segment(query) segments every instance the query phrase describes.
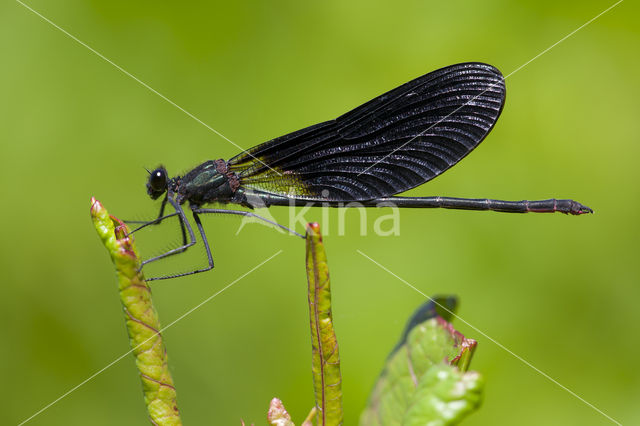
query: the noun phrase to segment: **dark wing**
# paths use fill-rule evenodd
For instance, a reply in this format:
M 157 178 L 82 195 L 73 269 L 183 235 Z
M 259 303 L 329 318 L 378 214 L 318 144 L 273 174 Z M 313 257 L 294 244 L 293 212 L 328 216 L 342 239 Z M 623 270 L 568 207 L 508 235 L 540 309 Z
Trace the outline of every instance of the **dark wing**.
M 439 69 L 409 82 L 374 99 L 337 118 L 280 137 L 257 146 L 231 159 L 228 166 L 239 175 L 243 187 L 258 191 L 305 199 L 342 201 L 375 199 L 400 193 L 431 180 L 461 160 L 483 140 L 493 127 L 501 112 L 505 98 L 504 77 L 495 67 L 481 63 L 463 63 Z

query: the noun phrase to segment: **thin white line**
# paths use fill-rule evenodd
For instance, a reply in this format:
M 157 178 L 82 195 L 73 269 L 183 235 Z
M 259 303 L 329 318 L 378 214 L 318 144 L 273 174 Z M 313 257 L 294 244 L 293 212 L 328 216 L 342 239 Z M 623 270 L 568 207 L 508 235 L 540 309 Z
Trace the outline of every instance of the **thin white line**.
M 138 78 L 100 53 L 47 18 L 20 0 L 15 0 L 21 5 L 75 41 L 86 48 L 99 57 L 113 66 L 117 69 L 169 103 L 208 129 L 224 139 L 233 145 L 277 174 L 281 176 L 281 173 L 272 168 L 225 136 L 168 98 L 142 81 Z
M 489 90 L 497 86 L 497 84 L 491 84 L 489 87 L 435 123 L 428 128 L 412 138 L 364 170 L 357 175 L 358 176 L 362 175 L 381 162 L 419 137 L 422 136 L 431 129 L 442 122 L 455 113 L 484 94 Z M 505 80 L 523 68 L 527 65 L 546 53 L 582 29 L 625 0 L 620 0 L 609 7 L 567 35 L 526 62 L 507 75 L 503 80 Z
M 620 0 L 609 7 L 573 31 L 549 47 L 544 50 L 534 57 L 517 68 L 506 76 L 505 79 L 509 77 L 517 72 L 521 69 L 541 56 L 576 33 L 577 32 L 585 27 L 616 6 L 625 0 Z
M 423 296 L 436 304 L 453 316 L 474 330 L 517 359 L 573 396 L 617 425 L 622 425 L 620 423 L 572 391 L 530 363 L 520 356 L 516 354 L 494 339 L 451 311 L 445 306 L 442 305 L 405 280 L 394 273 L 358 249 L 356 251 L 364 257 L 368 259 L 375 264 Z
M 97 376 L 150 340 L 156 337 L 155 335 L 145 340 L 110 363 L 106 366 L 99 370 L 77 385 L 35 413 L 25 420 L 21 422 L 18 426 L 25 424 L 67 396 Z M 158 331 L 158 335 L 163 332 L 202 306 L 239 281 L 277 256 L 283 252 L 283 250 L 279 250 L 279 251 L 239 277 L 232 282 L 197 305 Z

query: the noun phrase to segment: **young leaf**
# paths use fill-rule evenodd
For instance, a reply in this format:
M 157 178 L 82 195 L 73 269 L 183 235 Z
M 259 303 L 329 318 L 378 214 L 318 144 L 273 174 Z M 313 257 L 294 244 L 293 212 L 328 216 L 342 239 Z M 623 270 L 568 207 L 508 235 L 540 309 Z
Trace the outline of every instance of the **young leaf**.
M 481 401 L 483 382 L 481 376 L 475 372 L 464 372 L 469 363 L 476 345 L 475 340 L 467 339 L 437 314 L 451 316 L 456 304 L 455 297 L 437 297 L 419 308 L 409 321 L 400 341 L 388 357 L 385 367 L 374 388 L 367 407 L 360 417 L 360 425 L 448 425 L 457 424 L 460 420 L 478 407 Z M 443 310 L 440 306 L 448 308 Z
M 150 290 L 140 270 L 140 261 L 132 236 L 127 235 L 129 231 L 124 223 L 109 214 L 98 200 L 91 198 L 91 215 L 96 229 L 103 243 L 107 249 L 116 268 L 119 284 L 119 291 L 130 341 L 142 382 L 145 402 L 151 422 L 156 425 L 181 425 L 176 399 L 176 391 L 168 368 L 166 351 L 159 330 L 161 329 L 157 313 L 152 303 Z
M 331 294 L 329 274 L 326 256 L 318 223 L 307 224 L 306 241 L 306 265 L 308 284 L 308 297 L 310 316 L 310 325 L 312 340 L 312 368 L 315 398 L 317 410 L 317 422 L 322 425 L 341 425 L 343 418 L 340 365 L 337 339 L 333 327 L 331 308 Z
M 286 410 L 281 400 L 277 398 L 273 398 L 270 403 L 270 405 L 267 416 L 268 424 L 272 426 L 295 426 L 291 419 L 290 415 Z

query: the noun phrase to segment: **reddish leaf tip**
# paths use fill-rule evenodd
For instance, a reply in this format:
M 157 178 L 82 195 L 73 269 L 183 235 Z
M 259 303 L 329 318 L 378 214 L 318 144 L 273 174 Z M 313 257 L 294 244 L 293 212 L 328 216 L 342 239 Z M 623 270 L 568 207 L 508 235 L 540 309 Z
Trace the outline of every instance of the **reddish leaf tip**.
M 91 197 L 90 201 L 91 205 L 90 211 L 92 215 L 96 215 L 98 210 L 104 209 L 101 203 L 95 197 Z
M 283 402 L 279 398 L 275 397 L 270 401 L 270 405 L 268 410 L 267 417 L 268 421 L 272 424 L 280 424 L 277 420 L 292 420 L 289 414 L 285 408 Z
M 320 230 L 320 225 L 316 222 L 312 222 L 314 223 L 307 223 L 306 229 L 307 231 L 307 238 L 312 237 L 317 237 L 319 242 L 322 242 L 322 236 Z
M 316 222 L 312 222 L 314 223 L 308 223 L 307 226 L 309 229 L 315 232 L 319 233 L 320 231 L 320 225 Z

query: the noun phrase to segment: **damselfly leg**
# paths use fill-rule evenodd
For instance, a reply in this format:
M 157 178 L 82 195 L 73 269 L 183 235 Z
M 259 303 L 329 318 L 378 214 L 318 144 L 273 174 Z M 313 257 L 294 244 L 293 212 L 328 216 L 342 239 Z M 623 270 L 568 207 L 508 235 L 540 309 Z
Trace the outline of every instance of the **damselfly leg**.
M 141 222 L 129 221 L 129 223 L 143 223 L 129 233 L 131 234 L 138 231 L 148 226 L 158 224 L 167 219 L 176 216 L 179 218 L 183 237 L 183 244 L 179 247 L 170 250 L 157 256 L 147 259 L 142 262 L 142 267 L 150 263 L 176 254 L 185 252 L 188 248 L 196 244 L 196 238 L 192 227 L 187 218 L 181 205 L 173 199 L 173 194 L 169 194 L 163 200 L 159 216 L 154 220 L 146 222 Z M 192 206 L 192 214 L 202 240 L 207 256 L 209 266 L 183 273 L 147 278 L 147 281 L 159 280 L 179 277 L 208 271 L 214 268 L 214 263 L 209 243 L 199 216 L 201 214 L 227 214 L 239 216 L 255 218 L 289 233 L 304 239 L 303 235 L 283 225 L 252 212 L 238 210 L 216 209 L 204 209 Z M 175 212 L 164 215 L 164 208 L 167 202 L 171 204 Z M 187 242 L 187 234 L 190 236 Z

